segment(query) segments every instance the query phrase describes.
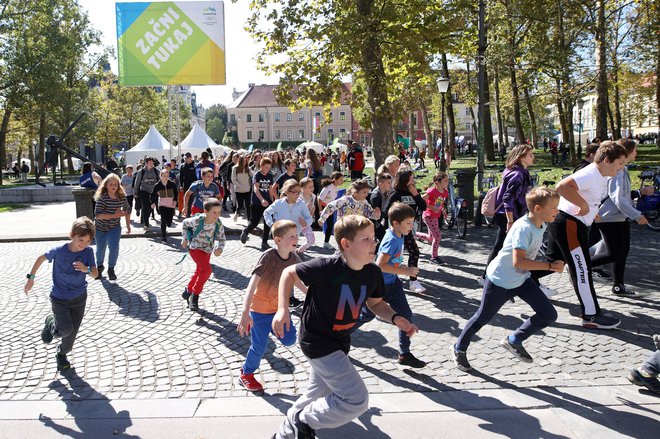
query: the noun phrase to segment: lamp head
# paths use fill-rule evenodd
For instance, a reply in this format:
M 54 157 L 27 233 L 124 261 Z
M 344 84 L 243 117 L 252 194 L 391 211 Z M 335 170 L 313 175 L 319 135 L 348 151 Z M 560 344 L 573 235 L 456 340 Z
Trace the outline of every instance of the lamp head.
M 584 101 L 582 99 L 578 99 L 577 102 L 578 110 L 581 111 L 583 110 L 584 105 Z
M 446 93 L 448 90 L 450 83 L 450 82 L 449 78 L 447 78 L 441 77 L 437 79 L 437 83 L 438 89 L 440 93 Z

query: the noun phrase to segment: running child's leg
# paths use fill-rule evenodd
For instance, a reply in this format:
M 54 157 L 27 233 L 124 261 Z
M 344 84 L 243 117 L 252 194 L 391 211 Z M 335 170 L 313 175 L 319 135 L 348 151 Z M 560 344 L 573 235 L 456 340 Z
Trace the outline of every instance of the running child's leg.
M 314 233 L 310 225 L 306 227 L 302 228 L 302 233 L 305 237 L 306 241 L 306 243 L 301 246 L 298 250 L 299 253 L 302 253 L 315 244 L 315 238 Z
M 532 307 L 536 313 L 530 317 L 509 337 L 509 341 L 513 344 L 521 344 L 532 335 L 537 332 L 553 323 L 557 318 L 557 312 L 551 302 L 541 290 L 533 279 L 529 278 L 521 286 L 514 290 L 516 295 Z
M 409 234 L 404 237 L 404 247 L 409 254 L 408 263 L 408 267 L 418 267 L 419 255 L 420 257 L 419 248 L 411 231 Z M 417 280 L 416 275 L 415 277 L 411 276 L 410 279 L 412 281 Z
M 251 340 L 251 344 L 246 356 L 242 369 L 242 374 L 251 374 L 260 367 L 259 365 L 267 346 L 269 333 L 271 332 L 271 326 L 273 315 L 269 314 L 256 313 L 251 311 L 250 314 L 253 320 L 253 325 L 250 330 Z
M 66 354 L 71 351 L 75 339 L 83 318 L 85 309 L 87 295 L 86 293 L 72 300 L 62 300 L 51 297 L 52 309 L 54 317 L 54 321 L 50 331 L 54 337 L 61 338 L 60 344 L 58 347 L 58 353 L 62 354 Z
M 438 222 L 437 218 L 423 217 L 425 223 L 426 223 L 431 236 L 432 244 L 432 257 L 435 258 L 438 256 L 438 251 L 440 244 L 441 237 L 441 233 Z
M 192 249 L 194 250 L 190 250 L 190 255 L 195 262 L 197 266 L 195 273 L 193 274 L 193 278 L 189 284 L 189 291 L 191 294 L 198 295 L 201 293 L 205 283 L 209 278 L 212 273 L 212 269 L 210 263 L 210 256 L 212 255 L 201 250 Z

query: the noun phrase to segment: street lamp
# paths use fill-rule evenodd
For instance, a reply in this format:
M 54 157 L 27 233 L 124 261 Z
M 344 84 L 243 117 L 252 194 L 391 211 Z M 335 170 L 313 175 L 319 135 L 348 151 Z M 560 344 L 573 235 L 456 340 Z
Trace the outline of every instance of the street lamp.
M 447 78 L 441 77 L 437 81 L 438 89 L 441 95 L 441 142 L 440 171 L 446 171 L 445 148 L 446 143 L 445 142 L 445 95 L 447 92 L 451 81 Z
M 582 125 L 582 111 L 584 106 L 584 102 L 581 98 L 577 100 L 578 112 L 578 119 L 579 117 L 578 126 L 578 131 L 579 135 L 578 140 L 577 157 L 579 161 L 581 159 L 582 149 L 581 141 Z

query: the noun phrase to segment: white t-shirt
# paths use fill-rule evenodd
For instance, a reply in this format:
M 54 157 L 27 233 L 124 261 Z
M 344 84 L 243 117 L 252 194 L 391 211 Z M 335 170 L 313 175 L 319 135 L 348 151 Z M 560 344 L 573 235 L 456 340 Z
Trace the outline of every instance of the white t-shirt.
M 589 207 L 589 211 L 586 215 L 578 216 L 577 214 L 579 207 L 562 197 L 559 202 L 558 209 L 582 221 L 585 225 L 590 226 L 598 213 L 601 202 L 607 195 L 607 177 L 603 176 L 598 169 L 594 162 L 572 175 L 572 176 L 578 187 L 580 196 L 584 199 Z

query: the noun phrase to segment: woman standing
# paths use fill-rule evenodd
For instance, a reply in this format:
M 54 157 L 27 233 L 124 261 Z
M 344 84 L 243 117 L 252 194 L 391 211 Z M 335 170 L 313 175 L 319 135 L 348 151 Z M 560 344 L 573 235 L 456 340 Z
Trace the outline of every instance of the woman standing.
M 236 200 L 235 211 L 233 219 L 236 223 L 241 206 L 242 204 L 246 211 L 246 218 L 250 219 L 250 206 L 251 184 L 253 173 L 248 166 L 246 157 L 240 155 L 238 159 L 237 165 L 233 166 L 231 173 L 231 183 L 235 192 Z
M 96 259 L 98 271 L 98 278 L 100 278 L 104 269 L 104 264 L 106 248 L 109 248 L 108 276 L 111 281 L 117 279 L 114 269 L 118 258 L 121 231 L 120 218 L 125 217 L 127 233 L 131 232 L 130 216 L 131 212 L 123 189 L 120 183 L 120 178 L 115 174 L 109 174 L 101 183 L 94 197 L 96 201 L 95 211 L 96 243 Z
M 528 144 L 521 144 L 512 149 L 505 163 L 506 168 L 503 172 L 495 203 L 496 207 L 494 220 L 498 228 L 497 236 L 486 263 L 486 267 L 495 257 L 501 249 L 507 233 L 515 221 L 527 212 L 525 197 L 532 184 L 530 175 L 527 168 L 534 163 L 534 156 L 533 147 Z M 478 278 L 479 284 L 483 285 L 485 273 L 485 268 L 482 276 Z
M 156 210 L 157 205 L 161 220 L 161 225 L 162 242 L 167 242 L 166 235 L 166 231 L 167 227 L 171 227 L 178 198 L 178 191 L 177 186 L 169 177 L 169 169 L 164 169 L 160 171 L 160 181 L 155 185 L 151 195 L 151 206 L 152 210 Z
M 321 163 L 318 154 L 313 149 L 309 148 L 306 153 L 305 167 L 306 169 L 306 177 L 310 178 L 314 181 L 314 185 L 315 189 L 314 193 L 317 194 L 321 191 L 321 178 L 323 174 Z

